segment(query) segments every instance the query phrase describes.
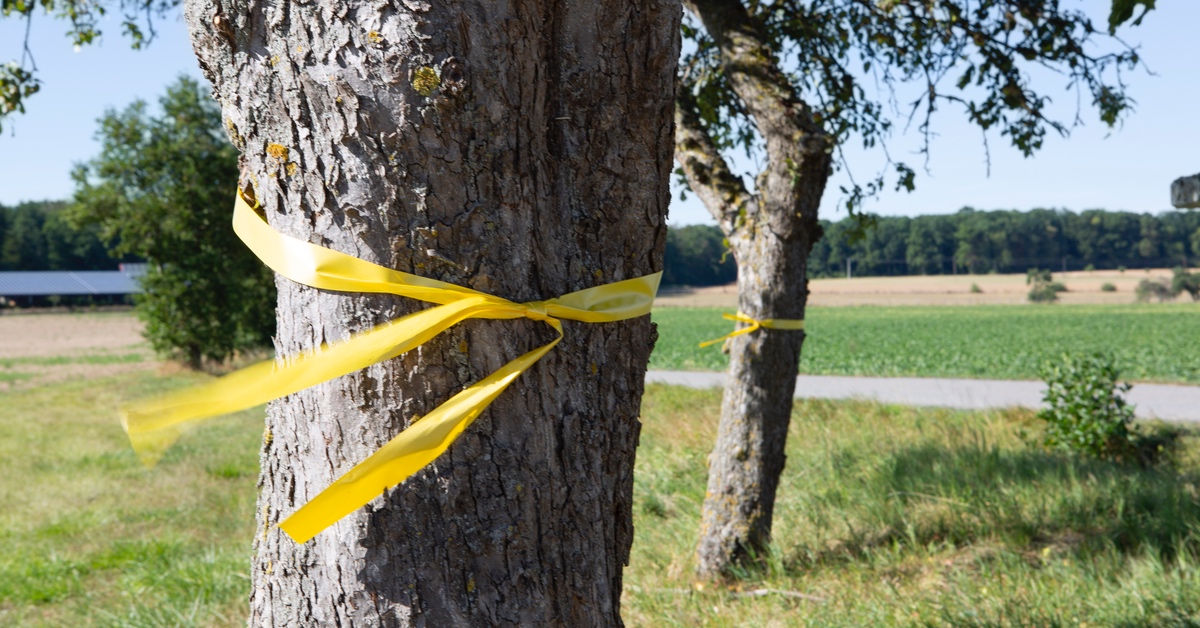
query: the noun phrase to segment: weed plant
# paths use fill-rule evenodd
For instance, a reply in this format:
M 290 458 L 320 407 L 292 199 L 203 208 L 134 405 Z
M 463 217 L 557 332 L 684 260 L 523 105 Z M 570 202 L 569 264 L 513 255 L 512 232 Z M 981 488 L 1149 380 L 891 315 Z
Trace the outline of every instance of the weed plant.
M 1047 364 L 1043 371 L 1047 386 L 1044 398 L 1045 408 L 1038 412 L 1038 418 L 1046 422 L 1045 443 L 1047 447 L 1075 452 L 1100 459 L 1131 462 L 1137 458 L 1139 435 L 1133 424 L 1134 410 L 1123 398 L 1132 385 L 1119 381 L 1119 371 L 1112 356 L 1101 353 L 1075 356 L 1064 355 L 1061 360 Z
M 1135 295 L 1138 302 L 1146 303 L 1152 299 L 1156 299 L 1160 303 L 1174 299 L 1178 295 L 1172 291 L 1170 281 L 1165 278 L 1160 278 L 1156 279 L 1141 279 L 1135 289 Z

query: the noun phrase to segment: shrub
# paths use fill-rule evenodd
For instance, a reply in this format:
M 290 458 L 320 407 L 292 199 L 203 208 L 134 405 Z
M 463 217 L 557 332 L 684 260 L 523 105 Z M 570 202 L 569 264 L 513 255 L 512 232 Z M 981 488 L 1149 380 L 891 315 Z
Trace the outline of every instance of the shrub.
M 1090 263 L 1085 266 L 1084 271 L 1087 272 L 1094 272 L 1096 269 L 1094 265 L 1095 264 Z
M 1135 293 L 1137 301 L 1142 302 L 1147 302 L 1152 298 L 1156 298 L 1160 303 L 1175 298 L 1170 285 L 1167 280 L 1163 279 L 1151 280 L 1153 279 L 1142 279 L 1135 289 Z
M 1106 283 L 1102 284 L 1100 288 L 1101 292 L 1116 292 L 1117 288 L 1114 284 L 1106 282 Z
M 984 292 L 977 283 L 972 283 L 970 287 L 970 292 L 974 294 L 978 294 Z
M 1176 267 L 1173 271 L 1173 277 L 1171 282 L 1170 289 L 1172 296 L 1177 296 L 1184 292 L 1188 293 L 1193 301 L 1200 301 L 1200 272 L 1194 273 L 1189 273 L 1184 267 Z
M 1124 273 L 1126 271 L 1126 267 L 1122 265 L 1120 266 L 1118 266 L 1118 270 L 1120 273 Z
M 1052 274 L 1050 270 L 1041 270 L 1037 268 L 1027 269 L 1026 285 L 1035 285 L 1038 283 L 1048 283 L 1052 281 Z
M 1035 303 L 1052 303 L 1058 300 L 1058 291 L 1052 288 L 1050 284 L 1042 283 L 1038 283 L 1032 288 L 1028 294 L 1028 301 Z
M 1061 362 L 1044 365 L 1043 374 L 1047 387 L 1043 400 L 1046 406 L 1037 416 L 1047 423 L 1045 446 L 1052 448 L 1066 450 L 1102 459 L 1125 461 L 1139 460 L 1140 436 L 1132 423 L 1134 416 L 1133 408 L 1127 404 L 1123 396 L 1130 388 L 1130 383 L 1118 383 L 1119 373 L 1112 355 L 1097 353 L 1083 356 L 1064 356 Z
M 1048 270 L 1040 270 L 1035 268 L 1027 271 L 1026 284 L 1032 286 L 1028 296 L 1029 301 L 1036 303 L 1052 303 L 1058 300 L 1058 293 L 1068 291 L 1062 283 L 1052 281 L 1052 273 Z

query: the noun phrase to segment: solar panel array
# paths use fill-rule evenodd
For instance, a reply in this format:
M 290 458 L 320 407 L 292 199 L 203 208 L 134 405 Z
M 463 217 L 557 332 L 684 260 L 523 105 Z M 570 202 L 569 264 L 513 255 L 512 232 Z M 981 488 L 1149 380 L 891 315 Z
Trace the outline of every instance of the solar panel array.
M 0 296 L 8 297 L 27 296 L 125 295 L 142 292 L 136 280 L 136 275 L 119 271 L 0 271 Z

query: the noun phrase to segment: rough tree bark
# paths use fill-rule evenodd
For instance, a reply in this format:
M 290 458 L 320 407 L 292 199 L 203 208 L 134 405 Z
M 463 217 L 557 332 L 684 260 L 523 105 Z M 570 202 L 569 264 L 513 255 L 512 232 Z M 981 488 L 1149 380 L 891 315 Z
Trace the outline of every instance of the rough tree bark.
M 189 0 L 185 11 L 197 55 L 222 105 L 230 136 L 243 152 L 243 178 L 252 181 L 274 229 L 396 269 L 464 285 L 522 303 L 660 270 L 673 135 L 671 112 L 681 10 L 676 0 L 628 0 L 431 3 L 420 0 L 341 2 L 330 0 Z M 554 336 L 549 326 L 528 320 L 466 322 L 417 351 L 270 404 L 264 441 L 252 576 L 251 625 L 424 626 L 535 625 L 618 626 L 622 572 L 632 540 L 632 475 L 644 370 L 656 333 L 645 317 L 605 326 L 564 321 L 565 340 L 499 398 L 435 464 L 301 546 L 273 526 L 424 413 L 467 385 Z M 293 355 L 426 306 L 396 297 L 321 292 L 279 279 L 277 351 Z
M 738 302 L 740 311 L 756 319 L 803 319 L 807 297 L 806 261 L 821 232 L 816 213 L 831 169 L 830 141 L 780 70 L 760 28 L 739 0 L 684 0 L 689 11 L 698 16 L 720 50 L 724 72 L 766 143 L 767 166 L 757 177 L 754 194 L 731 171 L 701 123 L 693 97 L 681 88 L 676 93 L 676 157 L 691 187 L 708 208 L 727 237 L 738 265 Z M 731 367 L 723 399 L 717 442 L 709 460 L 709 476 L 697 553 L 697 571 L 704 577 L 718 577 L 751 554 L 768 550 L 776 488 L 785 463 L 784 449 L 804 332 L 764 329 L 728 340 Z

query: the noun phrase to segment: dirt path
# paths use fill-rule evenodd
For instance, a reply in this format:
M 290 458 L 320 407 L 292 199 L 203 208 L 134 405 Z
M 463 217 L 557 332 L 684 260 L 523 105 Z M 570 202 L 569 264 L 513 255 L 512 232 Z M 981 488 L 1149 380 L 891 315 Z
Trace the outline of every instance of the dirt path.
M 141 335 L 142 325 L 129 311 L 108 313 L 84 314 L 75 313 L 22 315 L 18 314 L 0 316 L 0 358 L 47 357 L 84 353 L 90 354 L 99 353 L 133 351 L 146 343 Z
M 1021 381 L 931 378 L 894 378 L 803 375 L 797 378 L 796 398 L 865 399 L 900 405 L 949 407 L 963 409 L 985 409 L 1017 406 L 1036 408 L 1041 407 L 1044 383 L 1036 381 Z M 1130 404 L 1135 404 L 1137 418 L 1184 422 L 1200 422 L 1200 386 L 1136 384 L 1126 396 Z M 646 383 L 661 383 L 700 388 L 721 387 L 726 374 L 711 372 L 651 371 L 647 373 Z
M 40 386 L 69 380 L 111 376 L 138 370 L 146 370 L 161 366 L 141 334 L 142 325 L 131 312 L 110 312 L 106 313 L 66 313 L 6 314 L 0 317 L 0 392 L 17 387 Z

